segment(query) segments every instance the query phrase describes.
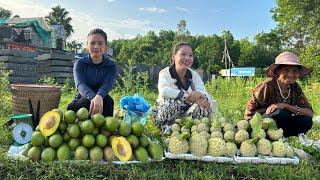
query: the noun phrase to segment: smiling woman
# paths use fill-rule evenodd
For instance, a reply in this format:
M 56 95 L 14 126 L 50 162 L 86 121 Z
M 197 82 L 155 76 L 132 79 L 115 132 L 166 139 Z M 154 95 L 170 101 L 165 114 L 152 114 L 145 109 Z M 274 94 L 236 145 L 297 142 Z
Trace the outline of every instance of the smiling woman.
M 191 116 L 194 118 L 206 117 L 217 111 L 215 100 L 209 95 L 204 86 L 204 84 L 197 72 L 191 69 L 193 62 L 193 52 L 190 44 L 183 42 L 175 45 L 172 55 L 173 64 L 170 66 L 160 71 L 158 85 L 159 94 L 157 100 L 157 105 L 155 119 L 157 125 L 165 135 L 171 133 L 171 127 L 175 119 L 185 116 Z
M 99 29 L 94 29 L 89 32 L 87 39 L 87 47 L 89 55 L 80 59 L 75 62 L 73 71 L 74 75 L 75 84 L 77 89 L 77 94 L 75 98 L 68 106 L 68 110 L 78 111 L 82 106 L 88 109 L 91 115 L 98 113 L 102 114 L 105 116 L 113 116 L 114 101 L 108 94 L 112 87 L 112 85 L 115 80 L 117 72 L 115 64 L 109 57 L 102 55 L 105 53 L 107 46 L 107 35 L 103 30 Z
M 301 89 L 298 83 L 296 82 L 298 78 L 308 75 L 311 72 L 308 68 L 300 64 L 298 56 L 290 52 L 284 52 L 276 57 L 275 62 L 266 69 L 266 73 L 271 79 L 261 83 L 254 90 L 247 104 L 245 119 L 250 120 L 256 111 L 257 112 L 269 116 L 275 119 L 278 127 L 283 129 L 285 137 L 298 135 L 300 133 L 306 133 L 312 126 L 312 121 L 313 111 L 311 106 Z

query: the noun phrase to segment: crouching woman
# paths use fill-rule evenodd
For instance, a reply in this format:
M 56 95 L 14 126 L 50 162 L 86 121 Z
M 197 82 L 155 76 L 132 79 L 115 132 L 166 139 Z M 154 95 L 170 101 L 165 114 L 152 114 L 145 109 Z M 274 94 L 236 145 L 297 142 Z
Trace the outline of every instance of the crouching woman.
M 197 72 L 191 69 L 193 62 L 193 53 L 191 45 L 183 42 L 176 45 L 174 48 L 172 55 L 172 65 L 161 70 L 159 74 L 158 88 L 159 94 L 157 100 L 157 107 L 155 111 L 155 121 L 157 126 L 161 129 L 162 133 L 167 134 L 171 133 L 171 127 L 176 118 L 181 118 L 185 116 L 191 116 L 198 119 L 204 117 L 208 117 L 211 113 L 215 113 L 217 108 L 215 101 L 208 93 L 205 88 L 204 84 Z
M 275 62 L 266 69 L 266 75 L 271 78 L 259 84 L 253 91 L 251 97 L 247 103 L 245 118 L 249 121 L 255 112 L 269 116 L 276 120 L 278 128 L 282 128 L 283 130 L 284 137 L 295 136 L 301 133 L 305 133 L 311 129 L 313 113 L 312 107 L 305 96 L 301 88 L 297 82 L 298 78 L 308 75 L 310 71 L 306 66 L 301 65 L 298 56 L 290 52 L 283 52 L 276 57 Z
M 94 29 L 89 32 L 87 39 L 87 47 L 89 54 L 87 57 L 84 57 L 75 62 L 73 70 L 75 84 L 77 90 L 77 94 L 75 98 L 68 106 L 68 110 L 78 111 L 80 108 L 84 107 L 88 109 L 91 115 L 99 113 L 105 116 L 113 116 L 114 102 L 112 98 L 109 93 L 115 80 L 117 75 L 117 71 L 115 63 L 107 56 L 104 55 L 107 47 L 107 35 L 103 30 L 99 29 Z

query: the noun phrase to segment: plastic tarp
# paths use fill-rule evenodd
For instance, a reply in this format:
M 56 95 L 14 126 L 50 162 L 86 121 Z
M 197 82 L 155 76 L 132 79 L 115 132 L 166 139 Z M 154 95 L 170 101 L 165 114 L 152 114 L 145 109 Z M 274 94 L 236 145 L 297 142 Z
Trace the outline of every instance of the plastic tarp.
M 30 26 L 32 26 L 41 39 L 46 43 L 48 43 L 48 41 L 50 38 L 50 32 L 44 29 L 37 20 L 24 20 L 22 21 L 17 23 L 13 25 L 13 27 L 18 28 L 24 28 Z
M 16 146 L 12 145 L 10 146 L 8 151 L 7 153 L 8 157 L 13 159 L 20 160 L 30 160 L 24 155 L 22 154 L 24 153 L 23 151 L 27 148 L 28 144 L 27 144 L 20 146 Z M 110 162 L 102 160 L 97 163 L 104 164 L 110 164 L 108 163 L 117 164 L 131 164 L 142 163 L 141 161 L 133 160 L 125 162 L 119 161 L 114 161 Z M 84 162 L 85 161 L 90 162 L 90 160 L 67 160 L 63 162 L 75 163 L 75 164 Z M 147 163 L 154 162 L 159 162 L 164 160 L 166 158 L 164 157 L 160 160 L 154 160 L 150 158 L 149 157 Z M 58 160 L 56 160 L 52 162 L 58 162 Z
M 3 18 L 0 18 L 0 26 L 4 26 L 7 25 L 7 19 Z
M 207 162 L 229 163 L 238 164 L 246 163 L 257 164 L 263 164 L 261 163 L 270 164 L 291 164 L 295 165 L 299 164 L 299 159 L 297 156 L 291 157 L 293 158 L 283 157 L 264 156 L 250 157 L 243 157 L 238 154 L 232 157 L 215 157 L 207 155 L 208 156 L 197 156 L 190 154 L 178 154 L 178 155 L 170 153 L 165 151 L 164 153 L 166 158 L 170 159 L 191 160 L 195 160 Z

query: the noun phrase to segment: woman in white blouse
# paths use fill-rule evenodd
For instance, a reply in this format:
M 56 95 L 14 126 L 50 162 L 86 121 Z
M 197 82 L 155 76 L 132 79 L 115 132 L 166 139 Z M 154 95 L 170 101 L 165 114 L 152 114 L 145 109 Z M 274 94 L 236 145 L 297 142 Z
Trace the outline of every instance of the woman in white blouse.
M 162 69 L 159 74 L 158 88 L 159 94 L 157 100 L 157 104 L 155 120 L 156 124 L 162 131 L 165 134 L 171 133 L 171 126 L 176 118 L 181 118 L 185 116 L 191 116 L 198 119 L 204 117 L 208 117 L 211 113 L 215 113 L 217 109 L 215 101 L 208 93 L 205 88 L 204 84 L 197 72 L 191 69 L 193 62 L 193 52 L 190 44 L 183 42 L 177 44 L 174 48 L 172 55 L 173 64 L 169 67 Z

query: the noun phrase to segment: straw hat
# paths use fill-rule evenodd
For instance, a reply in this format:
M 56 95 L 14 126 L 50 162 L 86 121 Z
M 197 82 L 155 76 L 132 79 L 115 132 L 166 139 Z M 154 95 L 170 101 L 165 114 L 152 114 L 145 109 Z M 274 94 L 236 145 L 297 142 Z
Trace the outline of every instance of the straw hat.
M 271 64 L 266 70 L 266 75 L 270 77 L 276 77 L 275 73 L 275 69 L 280 65 L 291 65 L 300 66 L 299 73 L 300 77 L 308 75 L 311 72 L 310 69 L 304 66 L 300 63 L 299 58 L 298 56 L 291 52 L 284 52 L 280 54 L 275 58 L 275 63 Z

